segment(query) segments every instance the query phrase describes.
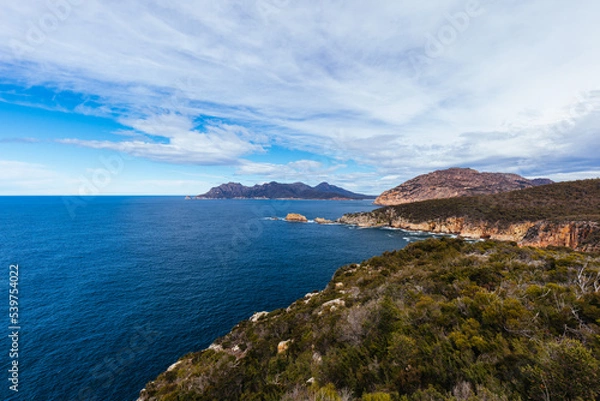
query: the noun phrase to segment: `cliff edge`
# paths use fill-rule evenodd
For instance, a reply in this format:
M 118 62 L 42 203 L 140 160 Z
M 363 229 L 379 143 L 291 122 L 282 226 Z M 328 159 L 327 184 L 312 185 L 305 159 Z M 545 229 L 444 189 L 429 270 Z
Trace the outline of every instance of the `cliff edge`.
M 385 226 L 402 229 L 454 234 L 472 238 L 492 239 L 517 242 L 522 245 L 543 246 L 563 246 L 586 252 L 600 252 L 600 180 L 596 179 L 550 184 L 511 192 L 488 195 L 431 200 L 382 208 L 371 212 L 344 215 L 338 222 L 366 227 L 378 227 Z

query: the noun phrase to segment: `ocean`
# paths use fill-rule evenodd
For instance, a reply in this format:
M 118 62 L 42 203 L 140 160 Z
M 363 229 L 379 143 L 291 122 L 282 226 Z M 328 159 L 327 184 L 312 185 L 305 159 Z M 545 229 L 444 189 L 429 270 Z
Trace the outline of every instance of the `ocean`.
M 147 382 L 153 379 L 183 355 L 206 348 L 214 339 L 227 333 L 235 324 L 257 312 L 285 307 L 308 292 L 324 288 L 336 270 L 345 264 L 358 262 L 386 251 L 402 248 L 412 241 L 427 238 L 427 234 L 381 229 L 360 229 L 346 226 L 291 223 L 270 218 L 284 218 L 288 212 L 301 213 L 311 219 L 318 217 L 334 219 L 345 213 L 372 210 L 371 201 L 200 200 L 187 201 L 180 197 L 112 197 L 80 198 L 44 197 L 0 197 L 0 257 L 1 261 L 0 288 L 4 305 L 0 327 L 4 333 L 0 348 L 2 373 L 0 400 L 64 400 L 133 401 Z M 8 387 L 14 386 L 15 360 L 17 368 L 18 393 Z M 10 321 L 8 311 L 18 313 L 16 321 Z M 9 292 L 18 289 L 10 305 Z

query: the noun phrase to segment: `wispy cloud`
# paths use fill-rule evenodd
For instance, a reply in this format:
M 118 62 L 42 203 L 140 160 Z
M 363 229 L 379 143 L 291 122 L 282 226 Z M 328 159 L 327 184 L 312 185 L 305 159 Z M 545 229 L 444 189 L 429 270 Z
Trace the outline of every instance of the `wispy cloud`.
M 299 160 L 284 164 L 268 163 L 243 162 L 237 169 L 236 173 L 240 175 L 251 175 L 264 177 L 268 179 L 288 181 L 296 179 L 299 177 L 305 177 L 312 181 L 322 181 L 332 176 L 335 171 L 345 166 L 341 165 L 331 165 L 314 160 Z
M 36 143 L 40 142 L 40 140 L 36 138 L 26 137 L 22 138 L 0 138 L 0 143 Z
M 38 194 L 42 193 L 49 194 L 63 194 L 68 186 L 73 184 L 75 180 L 63 175 L 46 165 L 35 163 L 30 163 L 12 160 L 0 160 L 0 195 L 31 194 Z M 61 186 L 56 185 L 61 182 Z
M 237 164 L 242 155 L 264 151 L 263 147 L 250 138 L 248 130 L 243 127 L 223 124 L 204 127 L 204 133 L 193 129 L 192 121 L 182 116 L 167 114 L 138 120 L 122 121 L 134 129 L 129 133 L 135 138 L 129 141 L 85 140 L 74 138 L 60 139 L 56 142 L 98 149 L 106 149 L 126 153 L 134 156 L 146 158 L 151 160 L 176 164 L 189 164 L 210 165 Z M 151 136 L 166 139 L 167 143 L 162 143 L 152 140 Z M 124 134 L 121 130 L 119 134 Z
M 86 1 L 76 6 L 50 30 L 40 26 L 41 18 L 54 12 L 44 3 L 27 0 L 4 5 L 0 28 L 0 81 L 68 90 L 94 97 L 94 102 L 73 106 L 73 112 L 114 116 L 135 135 L 128 139 L 58 138 L 65 144 L 115 150 L 161 162 L 209 165 L 237 165 L 238 173 L 301 178 L 304 171 L 290 162 L 256 165 L 243 159 L 249 154 L 269 151 L 269 144 L 313 152 L 341 164 L 351 160 L 374 169 L 381 176 L 394 176 L 401 180 L 432 169 L 459 165 L 542 175 L 552 173 L 561 162 L 565 171 L 575 168 L 583 176 L 598 169 L 598 160 L 589 151 L 598 145 L 600 125 L 597 96 L 600 85 L 600 54 L 597 50 L 599 2 L 583 0 L 568 4 L 558 0 L 496 1 L 449 0 L 369 3 L 357 0 L 313 1 L 302 2 L 262 0 L 216 2 L 200 0 L 182 3 L 121 1 L 117 2 Z M 42 29 L 45 39 L 35 46 L 31 42 L 32 29 Z M 588 105 L 587 113 L 572 115 L 573 107 Z M 372 176 L 360 178 L 365 188 L 372 186 Z M 432 45 L 441 50 L 423 62 L 423 55 L 431 56 Z M 467 13 L 475 3 L 478 12 Z

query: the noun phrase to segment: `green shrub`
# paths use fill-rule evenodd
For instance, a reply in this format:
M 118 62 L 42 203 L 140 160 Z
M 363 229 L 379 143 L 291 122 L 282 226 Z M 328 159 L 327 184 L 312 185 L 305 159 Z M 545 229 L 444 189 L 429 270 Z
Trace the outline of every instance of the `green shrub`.
M 390 395 L 386 393 L 380 392 L 376 392 L 378 393 L 363 394 L 362 398 L 360 399 L 363 401 L 392 401 L 392 399 Z

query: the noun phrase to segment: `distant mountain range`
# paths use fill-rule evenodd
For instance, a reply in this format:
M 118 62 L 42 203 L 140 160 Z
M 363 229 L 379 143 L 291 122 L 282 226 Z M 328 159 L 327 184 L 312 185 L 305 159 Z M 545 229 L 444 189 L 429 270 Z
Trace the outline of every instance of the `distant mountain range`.
M 468 196 L 493 194 L 523 189 L 542 185 L 553 184 L 552 180 L 542 178 L 530 180 L 517 174 L 480 172 L 469 168 L 452 168 L 444 170 L 439 170 L 431 173 L 418 176 L 396 187 L 381 194 L 374 203 L 380 205 L 396 205 L 435 199 L 439 199 Z
M 238 183 L 229 182 L 213 188 L 206 193 L 197 196 L 196 199 L 233 199 L 240 198 L 253 199 L 257 198 L 264 199 L 304 199 L 327 200 L 350 200 L 373 199 L 376 197 L 355 193 L 333 185 L 323 182 L 314 187 L 305 184 L 300 182 L 289 184 L 274 182 L 248 187 Z

